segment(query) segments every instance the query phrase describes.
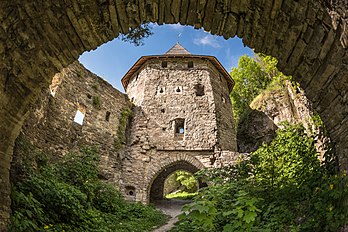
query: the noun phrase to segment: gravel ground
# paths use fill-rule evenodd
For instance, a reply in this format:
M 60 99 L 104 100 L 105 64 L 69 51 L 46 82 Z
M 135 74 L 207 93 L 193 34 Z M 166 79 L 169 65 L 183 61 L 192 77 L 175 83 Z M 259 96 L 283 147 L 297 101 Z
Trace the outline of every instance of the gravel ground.
M 190 200 L 180 200 L 172 199 L 170 200 L 161 200 L 154 202 L 155 206 L 164 213 L 170 217 L 169 221 L 164 225 L 154 230 L 153 232 L 166 232 L 170 230 L 178 220 L 177 217 L 181 212 L 182 206 L 190 202 Z

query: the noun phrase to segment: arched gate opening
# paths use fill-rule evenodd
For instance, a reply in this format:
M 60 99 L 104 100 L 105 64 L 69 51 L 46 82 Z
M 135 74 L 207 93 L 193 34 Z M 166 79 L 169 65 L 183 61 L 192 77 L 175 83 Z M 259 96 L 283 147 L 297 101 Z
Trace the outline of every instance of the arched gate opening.
M 164 197 L 164 185 L 167 178 L 172 174 L 177 171 L 186 171 L 193 174 L 200 170 L 199 168 L 193 165 L 186 161 L 178 161 L 167 166 L 156 174 L 151 183 L 149 187 L 149 196 L 150 202 L 152 202 L 158 200 L 162 200 Z M 200 188 L 206 186 L 206 185 L 202 180 L 198 180 L 199 186 Z

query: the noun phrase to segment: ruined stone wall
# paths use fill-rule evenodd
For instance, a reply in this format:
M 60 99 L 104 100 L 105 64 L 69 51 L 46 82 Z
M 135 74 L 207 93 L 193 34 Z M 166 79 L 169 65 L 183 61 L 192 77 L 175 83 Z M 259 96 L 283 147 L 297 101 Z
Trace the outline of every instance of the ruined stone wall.
M 54 156 L 61 156 L 70 151 L 78 150 L 80 146 L 94 146 L 98 147 L 101 155 L 101 174 L 103 178 L 111 182 L 117 183 L 120 178 L 121 160 L 123 157 L 123 153 L 115 147 L 115 143 L 119 122 L 120 113 L 123 109 L 131 106 L 126 96 L 114 88 L 108 83 L 84 68 L 80 63 L 76 62 L 66 68 L 55 76 L 49 90 L 43 91 L 39 99 L 34 106 L 21 131 L 21 138 L 31 142 L 35 146 Z M 82 126 L 74 121 L 74 117 L 78 109 L 85 114 Z M 20 147 L 15 147 L 14 158 L 15 162 L 20 159 Z

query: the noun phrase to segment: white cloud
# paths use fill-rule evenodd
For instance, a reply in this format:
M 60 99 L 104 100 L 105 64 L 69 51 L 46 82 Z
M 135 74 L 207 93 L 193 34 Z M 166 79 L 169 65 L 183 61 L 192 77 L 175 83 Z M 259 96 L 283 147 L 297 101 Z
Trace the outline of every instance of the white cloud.
M 216 48 L 220 48 L 221 46 L 216 38 L 212 35 L 209 34 L 202 37 L 196 38 L 193 41 L 193 43 L 197 45 L 210 46 Z
M 179 31 L 183 29 L 185 26 L 184 26 L 179 23 L 175 24 L 167 24 L 165 25 L 174 30 L 179 30 Z

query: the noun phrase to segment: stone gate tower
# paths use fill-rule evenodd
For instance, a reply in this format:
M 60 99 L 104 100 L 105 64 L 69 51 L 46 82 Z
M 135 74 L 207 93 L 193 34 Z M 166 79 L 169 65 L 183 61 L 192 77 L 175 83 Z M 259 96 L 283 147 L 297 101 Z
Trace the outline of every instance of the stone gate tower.
M 121 81 L 128 96 L 134 104 L 133 115 L 127 142 L 127 155 L 123 167 L 120 186 L 128 198 L 146 202 L 153 199 L 163 198 L 163 187 L 164 181 L 169 175 L 177 170 L 186 170 L 194 173 L 204 167 L 220 166 L 235 159 L 237 148 L 235 131 L 229 94 L 233 87 L 234 83 L 230 76 L 217 59 L 213 56 L 195 55 L 190 54 L 187 50 L 177 43 L 166 53 L 162 55 L 148 56 L 141 57 L 126 74 Z

